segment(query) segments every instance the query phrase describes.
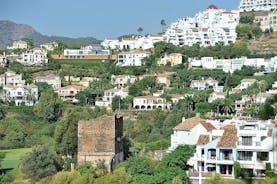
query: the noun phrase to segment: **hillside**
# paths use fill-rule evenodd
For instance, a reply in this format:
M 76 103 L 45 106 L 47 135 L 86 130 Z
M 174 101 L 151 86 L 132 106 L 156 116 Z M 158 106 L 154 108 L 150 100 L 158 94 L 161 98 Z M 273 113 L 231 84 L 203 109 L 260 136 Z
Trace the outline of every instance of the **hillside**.
M 68 44 L 92 44 L 99 43 L 99 40 L 96 39 L 92 37 L 87 37 L 73 38 L 57 36 L 50 36 L 44 35 L 36 31 L 35 29 L 28 25 L 24 24 L 18 24 L 14 22 L 7 20 L 0 20 L 0 49 L 6 48 L 7 46 L 11 45 L 13 41 L 19 40 L 25 38 L 30 38 L 34 40 L 34 44 L 37 45 L 47 42 L 56 41 L 61 41 Z
M 277 33 L 273 33 L 272 35 L 268 36 L 263 36 L 260 38 L 256 40 L 254 39 L 249 41 L 249 49 L 253 52 L 251 53 L 264 54 L 277 54 Z

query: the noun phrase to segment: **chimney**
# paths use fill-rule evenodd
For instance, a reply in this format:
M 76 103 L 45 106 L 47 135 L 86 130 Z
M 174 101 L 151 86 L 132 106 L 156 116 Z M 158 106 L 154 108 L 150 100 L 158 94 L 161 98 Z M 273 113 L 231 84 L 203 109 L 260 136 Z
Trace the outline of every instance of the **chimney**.
M 183 122 L 187 119 L 185 117 L 182 117 L 182 122 Z
M 200 113 L 196 113 L 196 117 L 200 117 Z
M 212 135 L 210 131 L 209 136 L 209 142 L 212 142 Z

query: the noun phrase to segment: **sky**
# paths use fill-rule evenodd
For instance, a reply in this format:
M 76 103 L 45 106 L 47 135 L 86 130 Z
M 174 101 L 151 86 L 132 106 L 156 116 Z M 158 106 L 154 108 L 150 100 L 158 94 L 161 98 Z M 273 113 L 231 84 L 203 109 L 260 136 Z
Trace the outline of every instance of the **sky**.
M 17 23 L 28 24 L 42 34 L 73 37 L 80 37 L 91 36 L 100 39 L 115 37 L 127 34 L 136 34 L 138 27 L 142 27 L 145 34 L 154 34 L 161 31 L 160 21 L 164 19 L 168 25 L 177 19 L 182 17 L 191 16 L 198 12 L 203 10 L 213 3 L 219 8 L 223 8 L 229 10 L 238 8 L 239 0 L 0 0 L 0 20 L 10 20 Z

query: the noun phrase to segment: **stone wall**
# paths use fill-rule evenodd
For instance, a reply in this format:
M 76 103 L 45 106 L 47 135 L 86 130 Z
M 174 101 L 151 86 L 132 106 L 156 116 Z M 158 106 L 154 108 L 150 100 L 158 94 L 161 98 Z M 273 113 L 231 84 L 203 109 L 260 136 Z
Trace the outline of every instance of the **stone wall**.
M 78 126 L 78 157 L 77 155 L 78 165 L 83 163 L 88 162 L 95 166 L 100 160 L 104 160 L 108 171 L 112 170 L 113 165 L 123 161 L 123 143 L 122 139 L 123 135 L 123 117 L 111 116 L 105 116 L 95 119 L 87 120 L 83 120 L 79 121 Z

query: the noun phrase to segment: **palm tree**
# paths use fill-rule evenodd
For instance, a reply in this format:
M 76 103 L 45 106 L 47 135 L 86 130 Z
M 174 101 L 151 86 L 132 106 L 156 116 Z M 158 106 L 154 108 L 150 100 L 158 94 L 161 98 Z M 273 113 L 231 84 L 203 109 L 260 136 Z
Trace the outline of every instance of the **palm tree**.
M 164 19 L 162 19 L 160 23 L 162 27 L 162 32 L 166 31 L 165 30 L 166 23 Z
M 229 114 L 233 112 L 234 108 L 233 110 L 233 105 L 231 101 L 231 100 L 226 98 L 224 101 L 223 109 L 225 113 Z
M 143 31 L 143 28 L 141 27 L 140 26 L 137 30 L 137 31 L 139 34 L 140 36 Z

